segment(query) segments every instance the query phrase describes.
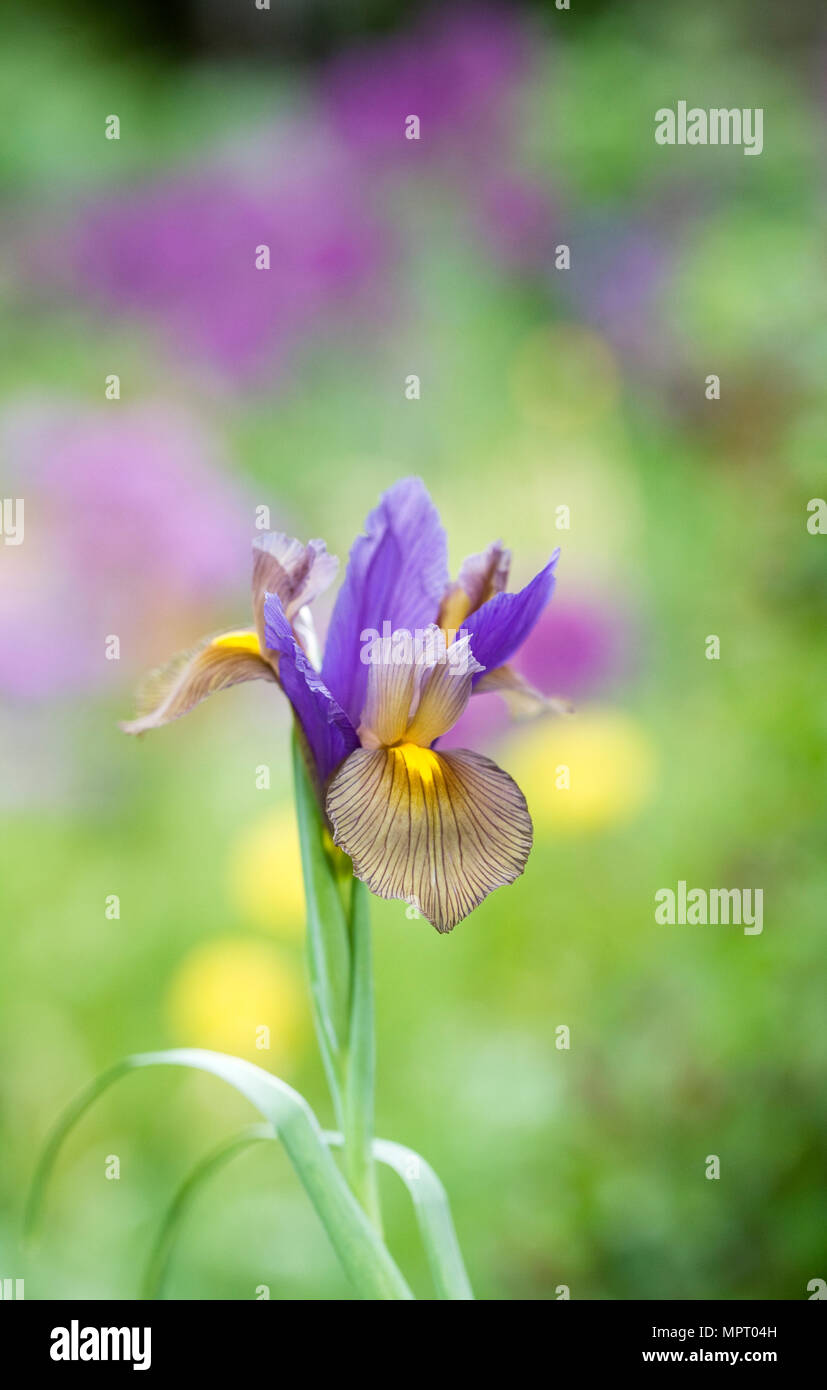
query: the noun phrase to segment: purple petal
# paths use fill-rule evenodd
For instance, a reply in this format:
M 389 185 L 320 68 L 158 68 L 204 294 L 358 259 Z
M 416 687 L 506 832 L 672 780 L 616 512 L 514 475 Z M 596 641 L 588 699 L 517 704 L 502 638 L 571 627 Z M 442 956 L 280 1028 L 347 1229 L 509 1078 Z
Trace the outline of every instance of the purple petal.
M 448 581 L 446 538 L 436 509 L 420 478 L 401 479 L 385 494 L 367 520 L 365 534 L 357 538 L 351 550 L 346 576 L 332 615 L 322 669 L 323 679 L 355 725 L 359 722 L 366 695 L 368 665 L 360 659 L 363 648 L 361 633 L 372 628 L 381 634 L 385 622 L 392 630 L 426 628 L 436 618 Z
M 359 746 L 357 735 L 347 716 L 333 697 L 297 642 L 280 600 L 276 595 L 267 594 L 264 605 L 265 631 L 268 650 L 279 652 L 279 679 L 300 721 L 318 769 L 320 779 L 323 783 L 349 753 Z
M 476 660 L 487 670 L 493 670 L 507 662 L 527 638 L 540 616 L 553 591 L 555 579 L 555 569 L 560 549 L 554 552 L 546 567 L 538 573 L 532 581 L 519 592 L 497 594 L 466 619 L 464 628 L 471 633 L 471 649 Z M 481 677 L 476 676 L 475 685 Z

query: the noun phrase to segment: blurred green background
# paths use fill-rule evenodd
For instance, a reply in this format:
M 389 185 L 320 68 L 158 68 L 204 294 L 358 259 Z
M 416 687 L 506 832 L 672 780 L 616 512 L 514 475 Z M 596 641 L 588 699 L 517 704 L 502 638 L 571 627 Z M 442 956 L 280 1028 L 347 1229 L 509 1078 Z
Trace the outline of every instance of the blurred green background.
M 808 1280 L 827 1277 L 824 1212 L 825 598 L 825 538 L 807 532 L 807 501 L 825 492 L 824 46 L 814 6 L 612 4 L 462 9 L 296 4 L 264 12 L 215 3 L 143 7 L 141 20 L 53 3 L 35 16 L 13 8 L 2 55 L 3 351 L 1 495 L 25 498 L 25 543 L 0 547 L 0 739 L 3 743 L 0 974 L 0 1276 L 26 1276 L 26 1297 L 133 1298 L 165 1204 L 198 1156 L 254 1117 L 220 1082 L 188 1074 L 138 1073 L 107 1094 L 69 1142 L 50 1192 L 38 1254 L 24 1260 L 18 1245 L 23 1195 L 51 1120 L 91 1077 L 127 1052 L 187 1044 L 237 1052 L 277 1071 L 331 1121 L 307 1007 L 300 878 L 291 806 L 287 712 L 271 686 L 245 685 L 138 743 L 118 733 L 143 670 L 206 632 L 248 622 L 249 542 L 261 506 L 275 528 L 324 539 L 343 558 L 380 490 L 408 472 L 426 479 L 449 531 L 452 566 L 499 535 L 514 549 L 513 585 L 525 582 L 560 543 L 557 594 L 527 659 L 533 678 L 576 702 L 576 717 L 505 729 L 497 707 L 479 715 L 472 736 L 525 786 L 537 833 L 526 875 L 443 938 L 397 903 L 373 902 L 378 1018 L 378 1132 L 424 1153 L 446 1183 L 476 1295 L 494 1299 L 594 1299 L 805 1298 Z M 202 1191 L 182 1231 L 165 1292 L 180 1298 L 347 1298 L 350 1291 L 281 1150 L 262 1144 L 234 1161 Z M 764 151 L 655 145 L 654 112 L 678 102 L 764 108 Z M 764 933 L 654 923 L 654 893 L 682 879 L 694 886 L 763 888 Z M 422 1297 L 428 1276 L 405 1191 L 383 1175 L 388 1243 Z M 401 138 L 408 113 L 422 115 L 421 141 Z M 257 244 L 272 246 L 269 274 L 252 265 Z M 271 1027 L 271 1052 L 255 1052 L 258 1024 Z M 120 400 L 105 400 L 104 380 L 119 374 Z M 720 1156 L 721 1180 L 705 1179 L 708 1154 Z M 421 377 L 421 399 L 405 398 L 409 373 Z M 721 376 L 720 400 L 705 399 L 710 373 Z M 720 636 L 720 660 L 705 659 L 708 635 Z M 103 137 L 114 112 L 121 140 Z

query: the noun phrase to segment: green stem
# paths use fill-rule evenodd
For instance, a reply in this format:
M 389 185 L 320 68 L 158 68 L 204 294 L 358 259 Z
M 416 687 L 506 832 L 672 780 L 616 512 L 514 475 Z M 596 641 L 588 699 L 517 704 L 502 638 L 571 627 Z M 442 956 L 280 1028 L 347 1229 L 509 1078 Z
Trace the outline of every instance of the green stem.
M 337 1123 L 344 1136 L 344 1170 L 348 1184 L 377 1231 L 382 1231 L 373 1150 L 375 1052 L 370 927 L 367 889 L 353 876 L 351 863 L 331 842 L 299 729 L 294 736 L 294 772 L 297 813 L 307 905 L 307 953 L 314 1020 Z
M 299 729 L 293 736 L 293 761 L 296 807 L 307 910 L 307 957 L 313 1018 L 337 1123 L 344 1129 L 344 1100 L 345 1057 L 349 1027 L 348 1010 L 350 974 L 350 951 L 347 920 L 335 870 L 324 844 L 324 825 L 315 790 L 308 769 Z
M 368 890 L 355 876 L 352 881 L 349 927 L 351 974 L 349 1030 L 344 1099 L 345 1171 L 350 1187 L 377 1229 L 381 1232 L 381 1219 L 373 1149 L 375 1067 L 375 1042 L 371 935 Z

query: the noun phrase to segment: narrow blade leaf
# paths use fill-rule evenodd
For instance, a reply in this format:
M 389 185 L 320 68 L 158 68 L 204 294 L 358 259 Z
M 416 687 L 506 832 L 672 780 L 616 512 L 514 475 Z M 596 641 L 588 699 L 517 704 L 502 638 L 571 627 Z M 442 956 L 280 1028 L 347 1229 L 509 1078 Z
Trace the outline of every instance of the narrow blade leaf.
M 138 1054 L 125 1060 L 88 1087 L 61 1118 L 46 1147 L 34 1181 L 28 1214 L 29 1227 L 36 1217 L 49 1176 L 61 1144 L 69 1130 L 102 1091 L 128 1071 L 158 1065 L 182 1066 L 213 1074 L 229 1084 L 253 1104 L 279 1137 L 354 1287 L 363 1298 L 378 1300 L 409 1299 L 413 1297 L 400 1271 L 340 1173 L 314 1115 L 304 1098 L 282 1081 L 245 1060 L 200 1049 L 177 1049 L 159 1053 Z
M 438 1298 L 453 1301 L 468 1301 L 474 1298 L 458 1242 L 445 1188 L 431 1166 L 416 1152 L 392 1141 L 374 1139 L 373 1153 L 376 1160 L 393 1169 L 405 1184 L 412 1198 L 416 1217 Z M 340 1134 L 326 1131 L 325 1140 L 333 1147 L 341 1147 L 343 1140 Z
M 417 1153 L 399 1144 L 378 1139 L 373 1142 L 374 1157 L 395 1171 L 405 1184 L 413 1200 L 416 1216 L 438 1299 L 450 1301 L 473 1301 L 473 1295 L 459 1247 L 444 1187 L 432 1168 Z M 269 1126 L 251 1126 L 224 1143 L 198 1163 L 182 1184 L 169 1208 L 159 1233 L 145 1281 L 146 1297 L 157 1297 L 167 1268 L 171 1251 L 184 1214 L 200 1187 L 223 1165 L 252 1144 L 261 1140 L 275 1140 L 277 1136 Z M 339 1148 L 343 1146 L 343 1135 L 328 1130 L 323 1137 L 328 1146 Z
M 474 1298 L 460 1249 L 445 1188 L 431 1166 L 413 1150 L 391 1141 L 376 1139 L 373 1146 L 376 1159 L 394 1170 L 406 1185 L 413 1201 L 416 1216 L 438 1298 L 455 1301 L 468 1301 Z
M 277 1140 L 271 1125 L 262 1124 L 249 1126 L 212 1150 L 195 1166 L 178 1189 L 166 1213 L 147 1264 L 143 1284 L 143 1297 L 148 1300 L 159 1299 L 168 1269 L 172 1250 L 181 1224 L 201 1187 L 222 1167 L 238 1154 L 261 1140 Z

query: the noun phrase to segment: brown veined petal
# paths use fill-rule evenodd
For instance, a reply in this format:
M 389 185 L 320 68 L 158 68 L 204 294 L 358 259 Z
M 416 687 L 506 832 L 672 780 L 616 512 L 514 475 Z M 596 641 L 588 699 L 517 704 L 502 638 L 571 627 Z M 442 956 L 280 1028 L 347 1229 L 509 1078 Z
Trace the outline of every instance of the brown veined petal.
M 421 682 L 419 700 L 412 718 L 404 734 L 404 740 L 427 748 L 439 737 L 453 727 L 463 712 L 470 698 L 473 676 L 483 669 L 470 653 L 470 637 L 461 638 L 446 649 L 444 635 L 437 630 L 443 648 L 441 656 Z
M 407 743 L 399 747 L 373 750 L 362 748 L 351 754 L 331 781 L 325 804 L 337 845 L 351 857 L 356 875 L 379 897 L 403 899 L 414 904 L 440 932 L 448 932 L 496 888 L 514 881 L 523 871 L 532 843 L 532 826 L 524 798 L 517 784 L 491 760 L 466 749 L 440 753 Z
M 496 693 L 502 695 L 514 719 L 529 719 L 545 713 L 563 715 L 573 714 L 574 709 L 569 701 L 561 697 L 544 695 L 529 683 L 510 666 L 506 665 L 485 672 L 476 684 L 474 693 Z
M 327 553 L 324 541 L 311 539 L 307 545 L 279 531 L 258 536 L 253 543 L 253 569 L 252 590 L 253 610 L 260 641 L 264 647 L 264 623 L 263 610 L 265 594 L 274 593 L 279 597 L 286 616 L 291 622 L 301 609 L 308 604 L 332 582 L 338 567 L 338 558 Z
M 438 620 L 440 628 L 447 633 L 456 633 L 470 613 L 474 612 L 492 597 L 505 589 L 510 570 L 511 551 L 503 546 L 501 542 L 494 542 L 483 552 L 467 557 L 462 564 L 457 581 L 448 590 L 443 599 Z
M 121 724 L 121 729 L 128 734 L 139 734 L 168 723 L 187 713 L 207 696 L 236 684 L 254 679 L 277 680 L 274 666 L 261 655 L 258 636 L 255 631 L 238 630 L 205 639 L 195 647 L 179 654 L 148 677 L 139 694 L 137 718 Z

